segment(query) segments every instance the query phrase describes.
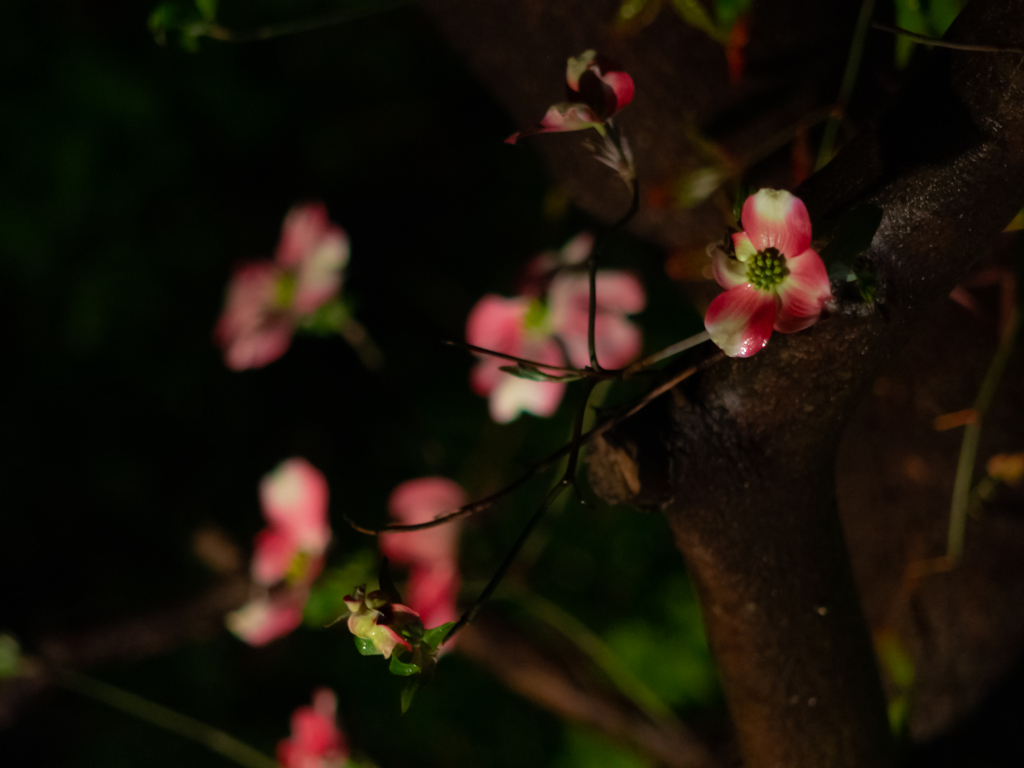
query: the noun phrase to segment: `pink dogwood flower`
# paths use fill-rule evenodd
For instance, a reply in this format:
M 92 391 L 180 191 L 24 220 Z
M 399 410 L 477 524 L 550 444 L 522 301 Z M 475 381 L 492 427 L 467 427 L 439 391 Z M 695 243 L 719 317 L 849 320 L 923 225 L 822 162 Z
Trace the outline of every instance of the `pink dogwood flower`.
M 349 258 L 349 246 L 346 234 L 328 219 L 326 208 L 321 202 L 292 207 L 285 218 L 274 261 L 260 261 L 241 265 L 235 270 L 227 289 L 224 308 L 214 332 L 215 339 L 223 351 L 226 365 L 234 371 L 262 367 L 284 355 L 297 326 L 339 293 L 342 281 L 342 271 Z
M 615 63 L 589 49 L 579 56 L 568 60 L 566 79 L 568 101 L 552 105 L 539 125 L 513 134 L 504 141 L 513 145 L 521 137 L 543 133 L 573 131 L 594 128 L 604 136 L 604 124 L 631 102 L 634 92 L 634 83 L 630 76 Z
M 297 708 L 291 718 L 291 737 L 280 741 L 277 748 L 277 759 L 283 768 L 342 768 L 348 760 L 348 749 L 345 737 L 338 726 L 336 713 L 337 701 L 334 692 L 326 688 L 319 688 L 313 692 L 312 705 Z
M 269 525 L 256 535 L 250 573 L 258 594 L 244 606 L 226 617 L 228 628 L 241 639 L 252 645 L 263 645 L 290 632 L 300 624 L 309 586 L 322 569 L 326 550 L 332 536 L 328 518 L 328 487 L 324 475 L 303 458 L 292 458 L 282 463 L 259 482 L 259 493 L 262 510 Z M 284 581 L 284 586 L 269 592 Z
M 795 333 L 817 322 L 824 307 L 832 298 L 828 275 L 821 258 L 811 247 L 811 224 L 804 202 L 787 191 L 763 189 L 745 200 L 741 216 L 743 231 L 732 235 L 734 255 L 716 247 L 709 248 L 715 279 L 727 291 L 714 299 L 705 315 L 705 325 L 712 341 L 731 357 L 749 357 L 765 346 L 773 330 L 783 333 Z
M 530 295 L 513 298 L 485 295 L 473 308 L 467 321 L 466 339 L 472 345 L 549 365 L 583 368 L 590 365 L 588 339 L 589 305 L 589 281 L 586 273 L 558 268 L 548 285 L 546 301 Z M 597 311 L 595 319 L 595 344 L 599 363 L 610 368 L 623 367 L 640 352 L 642 341 L 640 331 L 626 316 L 643 310 L 646 299 L 643 288 L 634 275 L 617 270 L 600 270 L 597 276 Z M 557 381 L 533 381 L 516 377 L 499 369 L 512 363 L 496 357 L 483 357 L 471 372 L 471 386 L 476 393 L 489 398 L 490 414 L 497 423 L 508 423 L 525 411 L 540 416 L 550 416 L 556 411 L 564 392 L 565 384 Z M 538 278 L 531 280 L 529 291 L 545 282 Z
M 460 586 L 460 579 L 457 558 L 460 523 L 456 522 L 415 532 L 389 534 L 380 539 L 381 551 L 391 562 L 409 567 L 409 579 L 405 597 L 409 606 L 419 614 L 425 626 L 431 628 L 458 619 L 456 602 Z M 408 481 L 400 485 L 392 492 L 389 502 L 390 517 L 403 524 L 415 524 L 429 521 L 443 514 L 454 511 L 466 504 L 466 495 L 460 486 L 453 481 L 443 477 L 428 477 Z
M 359 586 L 352 596 L 345 596 L 344 601 L 350 613 L 347 622 L 350 632 L 357 638 L 366 641 L 361 650 L 364 655 L 381 654 L 386 659 L 390 657 L 396 646 L 401 646 L 406 650 L 412 650 L 412 645 L 403 635 L 403 630 L 418 631 L 421 635 L 423 626 L 418 613 L 408 606 L 389 602 L 382 592 L 376 591 L 367 594 L 364 586 Z

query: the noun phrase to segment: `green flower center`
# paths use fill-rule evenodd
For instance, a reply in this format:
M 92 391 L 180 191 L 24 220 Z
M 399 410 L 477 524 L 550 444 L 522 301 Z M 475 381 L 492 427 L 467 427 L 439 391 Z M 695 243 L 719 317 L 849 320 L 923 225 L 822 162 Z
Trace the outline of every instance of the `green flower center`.
M 755 287 L 761 290 L 770 290 L 782 282 L 789 274 L 785 257 L 775 248 L 768 248 L 759 252 L 747 262 L 747 281 Z

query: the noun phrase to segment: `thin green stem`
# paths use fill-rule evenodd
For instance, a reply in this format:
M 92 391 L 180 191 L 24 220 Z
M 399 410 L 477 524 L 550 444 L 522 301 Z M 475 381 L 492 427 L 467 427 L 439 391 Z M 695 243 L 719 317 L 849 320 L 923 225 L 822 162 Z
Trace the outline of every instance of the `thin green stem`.
M 667 347 L 627 367 L 622 373 L 622 378 L 627 378 L 647 368 L 694 347 L 710 339 L 708 331 L 704 331 Z
M 215 23 L 202 23 L 195 26 L 193 31 L 200 36 L 205 36 L 219 41 L 238 43 L 261 41 L 301 33 L 308 32 L 353 21 L 412 4 L 412 0 L 375 0 L 375 2 L 362 3 L 333 13 L 271 25 L 267 25 L 245 30 L 232 30 Z
M 375 536 L 379 535 L 423 530 L 450 523 L 457 519 L 478 513 L 490 507 L 551 466 L 578 446 L 582 446 L 628 419 L 687 378 L 724 359 L 725 354 L 720 352 L 697 365 L 690 367 L 669 378 L 650 391 L 636 404 L 609 417 L 573 441 L 563 446 L 532 466 L 521 476 L 507 486 L 484 498 L 423 523 L 413 524 L 389 524 L 378 529 L 368 528 L 359 525 L 345 514 L 343 518 L 352 529 L 364 534 Z
M 508 360 L 525 366 L 552 370 L 576 375 L 582 378 L 594 378 L 602 380 L 620 378 L 622 371 L 618 370 L 607 370 L 595 371 L 588 368 L 580 369 L 572 367 L 548 364 L 515 356 L 466 343 L 452 340 L 446 340 L 441 343 L 451 346 L 459 347 L 476 353 Z
M 1019 309 L 1015 307 L 984 378 L 973 408 L 977 415 L 976 420 L 965 427 L 953 488 L 947 546 L 947 557 L 954 562 L 959 561 L 963 554 L 966 522 L 971 503 L 971 490 L 973 471 L 976 461 L 982 423 L 987 410 L 991 404 L 1015 344 L 1021 321 Z
M 515 599 L 536 617 L 548 624 L 577 646 L 608 678 L 612 683 L 654 722 L 674 721 L 675 717 L 670 707 L 652 690 L 632 672 L 600 637 L 582 622 L 559 606 L 536 594 L 523 592 L 516 594 Z
M 101 681 L 64 668 L 48 666 L 47 670 L 55 682 L 67 689 L 200 744 L 245 768 L 280 768 L 277 761 L 226 733 L 190 717 Z
M 920 44 L 950 49 L 980 52 L 1001 53 L 1011 53 L 1024 54 L 1024 49 L 1012 47 L 1005 47 L 951 42 L 916 33 L 899 27 L 886 25 L 875 22 L 871 26 L 876 29 L 892 34 L 905 37 Z
M 442 642 L 447 642 L 463 627 L 474 619 L 481 607 L 491 596 L 500 584 L 521 550 L 550 507 L 567 488 L 575 485 L 575 478 L 581 444 L 582 425 L 595 382 L 590 381 L 575 415 L 571 445 L 566 468 L 561 478 L 550 490 L 542 503 L 527 522 L 510 550 L 485 588 L 449 631 Z
M 595 334 L 597 303 L 596 278 L 600 251 L 616 231 L 628 224 L 638 211 L 639 207 L 639 182 L 635 180 L 632 186 L 632 198 L 630 207 L 624 216 L 603 236 L 602 240 L 591 252 L 588 262 L 589 294 L 588 317 L 588 346 L 591 368 L 596 372 L 602 371 L 597 359 Z M 621 146 L 616 132 L 613 140 L 618 150 L 622 155 Z
M 378 371 L 384 366 L 384 357 L 380 349 L 372 339 L 364 326 L 358 321 L 349 316 L 340 327 L 339 333 L 355 352 L 362 363 L 368 370 Z
M 874 7 L 876 0 L 863 0 L 855 28 L 839 93 L 833 113 L 826 124 L 816 164 L 817 171 L 831 160 L 834 146 L 845 111 L 855 86 Z

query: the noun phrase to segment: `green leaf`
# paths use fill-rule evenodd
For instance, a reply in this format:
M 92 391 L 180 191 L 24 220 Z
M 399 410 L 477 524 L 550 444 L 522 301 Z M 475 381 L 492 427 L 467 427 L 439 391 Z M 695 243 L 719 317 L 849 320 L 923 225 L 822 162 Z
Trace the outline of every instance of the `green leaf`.
M 318 308 L 313 314 L 302 321 L 301 328 L 315 335 L 325 336 L 340 333 L 351 316 L 351 312 L 341 299 L 335 298 Z
M 932 31 L 937 36 L 943 36 L 964 6 L 961 0 L 930 0 L 928 10 L 928 21 Z
M 684 22 L 704 32 L 720 43 L 725 44 L 728 40 L 728 32 L 721 30 L 711 19 L 702 5 L 696 0 L 672 0 L 672 6 Z
M 751 0 L 716 0 L 715 5 L 716 16 L 719 27 L 726 29 L 731 29 L 737 18 L 741 15 L 749 10 L 750 6 Z
M 677 183 L 675 193 L 678 204 L 684 208 L 693 208 L 711 197 L 723 184 L 728 178 L 728 173 L 724 169 L 714 166 L 708 166 L 699 169 L 682 177 Z
M 0 680 L 6 677 L 12 677 L 17 674 L 20 666 L 20 647 L 17 641 L 11 634 L 0 634 Z
M 409 679 L 403 689 L 401 696 L 401 713 L 406 713 L 411 706 L 414 697 L 420 686 L 419 678 L 414 677 Z
M 428 630 L 423 634 L 422 642 L 427 645 L 432 649 L 437 649 L 438 647 L 450 630 L 457 623 L 452 621 Z
M 375 646 L 372 641 L 364 638 L 353 637 L 357 649 L 360 654 L 366 656 L 380 655 L 380 651 Z
M 217 0 L 194 0 L 196 7 L 204 19 L 209 22 L 213 22 L 216 18 L 217 6 Z
M 421 668 L 415 661 L 405 662 L 401 660 L 397 646 L 395 650 L 392 654 L 389 667 L 391 674 L 402 676 L 407 676 L 421 673 Z
M 500 370 L 520 378 L 532 381 L 543 381 L 566 382 L 575 381 L 583 378 L 582 374 L 569 373 L 562 375 L 549 374 L 542 371 L 535 367 L 521 364 L 515 365 L 501 366 Z
M 928 35 L 929 31 L 927 22 L 921 7 L 920 0 L 894 0 L 896 26 L 911 32 Z M 909 63 L 915 43 L 905 36 L 897 35 L 895 45 L 895 62 L 897 68 L 902 69 Z
M 836 222 L 830 242 L 819 254 L 827 267 L 838 261 L 850 264 L 870 246 L 884 215 L 884 211 L 876 206 L 867 204 L 853 209 Z

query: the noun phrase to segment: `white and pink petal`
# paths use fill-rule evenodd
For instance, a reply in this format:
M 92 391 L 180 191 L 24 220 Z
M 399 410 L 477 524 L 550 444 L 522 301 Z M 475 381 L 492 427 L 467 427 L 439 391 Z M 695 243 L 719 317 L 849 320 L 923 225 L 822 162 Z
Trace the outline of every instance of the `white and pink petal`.
M 805 205 L 801 200 L 786 190 L 762 189 L 745 200 L 741 216 L 743 228 L 757 250 L 762 251 L 770 247 L 776 248 L 786 257 L 802 253 L 811 246 L 811 223 Z
M 748 284 L 731 289 L 713 300 L 705 316 L 705 325 L 712 341 L 730 357 L 749 357 L 764 347 L 771 335 L 777 312 L 775 295 L 771 292 L 762 291 Z
M 786 259 L 786 264 L 789 274 L 775 289 L 779 298 L 779 311 L 775 323 L 775 330 L 784 333 L 793 333 L 804 329 L 816 323 L 825 304 L 833 298 L 826 268 L 819 256 L 814 250 L 808 249 L 796 257 Z

